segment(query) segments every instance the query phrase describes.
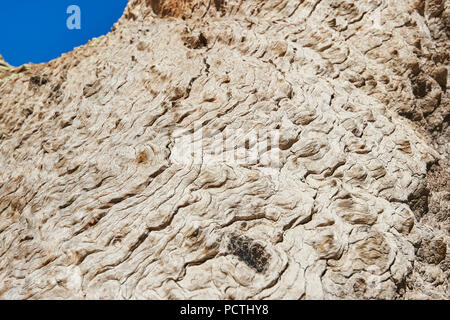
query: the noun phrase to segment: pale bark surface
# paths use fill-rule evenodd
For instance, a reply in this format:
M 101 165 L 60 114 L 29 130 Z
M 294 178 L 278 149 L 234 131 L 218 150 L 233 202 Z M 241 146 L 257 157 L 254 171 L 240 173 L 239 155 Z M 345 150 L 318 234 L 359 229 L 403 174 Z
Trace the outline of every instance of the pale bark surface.
M 131 0 L 113 31 L 49 63 L 16 69 L 0 63 L 0 299 L 82 298 L 123 299 L 290 299 L 449 298 L 448 216 L 450 193 L 448 184 L 449 118 L 449 97 L 447 89 L 449 50 L 449 3 L 445 1 L 255 0 L 166 0 Z M 203 157 L 199 163 L 186 161 L 186 145 L 175 137 L 183 129 L 186 136 L 198 140 L 196 123 L 202 124 L 204 150 L 215 148 L 217 132 L 228 132 L 240 147 L 263 152 L 255 163 L 217 162 Z M 260 137 L 277 131 L 280 135 L 279 149 L 266 151 L 263 139 L 246 142 L 245 134 L 257 131 Z M 279 153 L 279 167 L 269 160 Z

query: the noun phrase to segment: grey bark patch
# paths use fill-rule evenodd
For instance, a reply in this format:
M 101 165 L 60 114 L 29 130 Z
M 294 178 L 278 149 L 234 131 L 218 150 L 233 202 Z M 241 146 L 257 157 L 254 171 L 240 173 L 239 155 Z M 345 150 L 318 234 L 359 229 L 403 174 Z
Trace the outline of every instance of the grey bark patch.
M 252 239 L 246 236 L 232 235 L 228 246 L 228 250 L 234 255 L 238 257 L 241 261 L 245 262 L 248 266 L 254 269 L 259 273 L 265 271 L 268 262 L 270 258 L 270 254 L 267 253 L 262 245 L 256 242 Z
M 39 86 L 46 85 L 44 84 L 48 83 L 48 79 L 44 76 L 41 76 L 35 75 L 30 77 L 30 84 L 32 85 Z

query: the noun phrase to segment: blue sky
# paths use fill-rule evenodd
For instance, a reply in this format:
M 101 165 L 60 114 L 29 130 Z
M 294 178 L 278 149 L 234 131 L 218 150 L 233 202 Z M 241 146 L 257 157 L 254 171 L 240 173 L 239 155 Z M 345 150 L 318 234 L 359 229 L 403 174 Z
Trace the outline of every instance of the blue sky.
M 63 53 L 70 51 L 75 47 L 85 44 L 88 40 L 108 33 L 113 25 L 121 16 L 128 1 L 124 0 L 15 0 L 11 1 L 3 1 L 0 5 L 0 53 L 10 65 L 17 66 L 30 62 L 36 63 L 47 62 L 58 57 Z M 77 5 L 81 11 L 81 30 L 75 29 L 71 30 L 67 28 L 66 21 L 71 15 L 67 13 L 67 8 L 71 5 Z

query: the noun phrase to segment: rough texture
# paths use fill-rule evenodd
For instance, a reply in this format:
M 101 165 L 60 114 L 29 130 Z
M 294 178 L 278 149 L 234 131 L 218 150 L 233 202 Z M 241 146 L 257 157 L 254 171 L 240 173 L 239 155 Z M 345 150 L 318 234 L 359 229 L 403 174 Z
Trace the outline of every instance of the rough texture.
M 19 299 L 65 298 L 163 299 L 290 299 L 449 298 L 448 218 L 450 195 L 448 183 L 449 123 L 448 69 L 449 3 L 442 0 L 414 1 L 227 0 L 131 0 L 114 31 L 47 64 L 33 65 L 0 82 L 0 250 L 0 297 Z M 231 154 L 236 146 L 248 151 L 259 150 L 261 155 L 253 162 L 223 161 L 203 155 L 198 162 L 188 156 L 186 141 L 200 141 L 205 150 L 214 149 L 221 132 L 229 134 L 234 144 L 220 150 Z M 280 136 L 277 148 L 267 149 L 262 138 L 275 132 Z M 248 141 L 244 134 L 258 131 L 257 139 Z M 191 140 L 178 140 L 180 130 Z
M 3 58 L 0 54 L 0 72 L 2 72 L 2 73 L 10 69 L 11 67 Z
M 14 70 L 14 68 L 7 63 L 0 54 L 0 80 L 6 77 L 12 73 L 10 72 Z

